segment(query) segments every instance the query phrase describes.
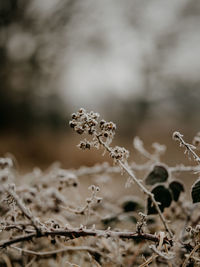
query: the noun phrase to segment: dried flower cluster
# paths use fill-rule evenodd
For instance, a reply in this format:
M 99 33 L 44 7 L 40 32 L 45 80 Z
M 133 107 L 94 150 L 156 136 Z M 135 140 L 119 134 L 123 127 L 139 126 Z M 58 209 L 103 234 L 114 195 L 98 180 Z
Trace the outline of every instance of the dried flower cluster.
M 118 162 L 116 161 L 119 160 L 123 162 L 124 163 L 126 163 L 129 156 L 129 151 L 122 147 L 117 146 L 113 148 L 110 154 L 112 156 L 110 157 L 114 159 L 114 162 Z
M 79 134 L 88 134 L 92 136 L 92 140 L 90 141 L 86 139 L 82 140 L 81 141 L 78 146 L 81 150 L 89 149 L 92 147 L 99 148 L 99 146 L 104 146 L 104 149 L 105 147 L 116 164 L 118 160 L 122 161 L 125 164 L 129 156 L 129 151 L 122 147 L 117 146 L 113 148 L 110 145 L 114 137 L 116 129 L 116 125 L 112 122 L 107 122 L 103 120 L 98 121 L 99 117 L 100 117 L 99 114 L 92 111 L 88 113 L 87 113 L 85 109 L 81 108 L 77 113 L 73 113 L 72 115 L 72 119 L 69 123 L 70 127 L 71 127 Z
M 97 119 L 99 118 L 99 114 L 92 111 L 90 113 L 86 113 L 86 112 L 82 107 L 77 113 L 73 113 L 72 115 L 72 119 L 69 124 L 78 134 L 89 133 L 87 134 L 93 135 L 95 131 L 95 126 L 98 124 Z

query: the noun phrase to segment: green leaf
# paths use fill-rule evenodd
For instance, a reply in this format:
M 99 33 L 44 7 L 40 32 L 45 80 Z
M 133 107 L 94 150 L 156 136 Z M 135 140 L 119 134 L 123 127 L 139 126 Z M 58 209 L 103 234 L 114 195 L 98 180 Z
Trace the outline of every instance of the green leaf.
M 192 197 L 193 203 L 197 203 L 200 202 L 200 179 L 199 179 L 193 184 L 191 193 Z
M 153 170 L 154 171 L 151 171 L 145 180 L 145 183 L 148 185 L 153 185 L 157 183 L 162 183 L 166 181 L 167 181 L 169 175 L 167 170 L 164 166 L 156 165 Z
M 157 186 L 150 192 L 155 195 L 154 196 L 155 199 L 158 203 L 159 209 L 160 207 L 161 212 L 163 212 L 165 208 L 170 206 L 172 201 L 172 196 L 170 191 L 166 187 L 162 185 L 159 185 Z M 147 209 L 148 215 L 152 214 L 156 214 L 158 213 L 155 207 L 152 202 L 151 198 L 149 197 L 147 200 Z
M 174 201 L 178 201 L 180 194 L 185 191 L 184 188 L 183 184 L 178 181 L 174 181 L 170 183 L 169 186 L 170 190 L 171 190 Z

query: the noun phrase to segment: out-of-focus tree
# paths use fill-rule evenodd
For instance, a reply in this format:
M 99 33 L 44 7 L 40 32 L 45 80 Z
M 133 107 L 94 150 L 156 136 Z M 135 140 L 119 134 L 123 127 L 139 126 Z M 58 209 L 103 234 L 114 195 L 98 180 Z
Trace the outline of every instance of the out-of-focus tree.
M 27 131 L 42 125 L 51 126 L 56 129 L 60 127 L 64 127 L 64 117 L 66 113 L 66 106 L 59 94 L 56 81 L 59 77 L 59 73 L 58 62 L 62 55 L 64 44 L 62 37 L 64 28 L 71 16 L 71 11 L 72 1 L 54 2 L 48 1 L 52 5 L 50 6 L 44 0 L 43 6 L 40 1 L 20 0 L 1 0 L 0 3 L 0 128 L 6 130 L 11 129 L 20 130 L 20 132 Z
M 179 126 L 184 123 L 185 116 L 192 116 L 191 122 L 199 123 L 200 97 L 198 93 L 200 62 L 199 57 L 200 51 L 199 47 L 200 39 L 199 29 L 200 25 L 200 2 L 195 0 L 187 1 L 183 0 L 171 1 L 152 0 L 148 1 L 142 0 L 133 0 L 117 1 L 111 0 L 93 1 L 87 0 L 83 2 L 77 0 L 77 6 L 81 11 L 68 23 L 71 29 L 68 33 L 70 37 L 69 45 L 71 53 L 67 55 L 68 80 L 64 80 L 70 89 L 69 93 L 73 98 L 76 105 L 85 104 L 92 108 L 97 105 L 106 112 L 111 113 L 116 116 L 117 121 L 121 115 L 125 130 L 133 129 L 133 134 L 145 122 L 149 123 L 154 120 L 160 123 L 168 121 L 172 127 Z M 190 104 L 194 101 L 194 105 Z

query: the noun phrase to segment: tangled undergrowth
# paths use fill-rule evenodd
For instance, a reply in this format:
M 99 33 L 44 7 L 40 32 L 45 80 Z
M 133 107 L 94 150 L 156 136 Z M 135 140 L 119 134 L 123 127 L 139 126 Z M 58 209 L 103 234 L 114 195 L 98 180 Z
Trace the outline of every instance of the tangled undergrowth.
M 113 160 L 113 167 L 106 163 L 93 166 L 67 170 L 61 168 L 59 164 L 54 164 L 45 171 L 35 168 L 32 172 L 22 176 L 17 171 L 12 160 L 8 158 L 0 158 L 0 238 L 0 266 L 90 266 L 180 266 L 200 266 L 200 217 L 198 201 L 200 203 L 200 182 L 198 178 L 200 170 L 200 159 L 197 153 L 200 145 L 200 133 L 194 138 L 193 145 L 185 142 L 183 135 L 178 132 L 174 132 L 173 137 L 185 150 L 189 157 L 193 157 L 197 164 L 193 166 L 186 166 L 181 164 L 174 166 L 168 166 L 161 161 L 161 156 L 165 151 L 166 147 L 157 143 L 152 144 L 154 153 L 147 152 L 140 137 L 134 137 L 133 147 L 145 158 L 145 163 L 140 164 L 128 162 L 129 152 L 125 148 L 111 145 L 116 131 L 116 125 L 112 122 L 107 122 L 99 119 L 99 114 L 93 112 L 87 113 L 84 109 L 80 109 L 77 113 L 73 113 L 69 125 L 77 133 L 85 136 L 78 146 L 82 150 L 94 148 L 103 149 L 103 153 L 108 153 Z M 195 174 L 197 178 L 191 189 L 191 197 L 193 202 L 186 200 L 184 184 L 176 175 L 183 172 Z M 117 192 L 116 181 L 117 177 L 123 177 L 127 179 L 125 186 L 139 189 L 142 193 L 134 195 L 121 195 Z M 87 193 L 82 189 L 87 183 L 86 179 L 90 182 Z M 113 192 L 117 194 L 117 199 L 113 199 Z

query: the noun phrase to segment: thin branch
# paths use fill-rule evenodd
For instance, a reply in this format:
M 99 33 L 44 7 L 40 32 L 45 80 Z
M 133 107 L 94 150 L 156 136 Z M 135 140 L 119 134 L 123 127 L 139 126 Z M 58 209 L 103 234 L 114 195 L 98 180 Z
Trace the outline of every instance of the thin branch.
M 175 255 L 171 253 L 171 254 L 164 253 L 158 250 L 155 246 L 156 245 L 153 245 L 149 246 L 157 255 L 163 258 L 168 261 L 169 260 L 173 259 Z
M 58 206 L 62 208 L 71 213 L 78 215 L 83 215 L 88 206 L 87 204 L 83 207 L 80 209 L 76 209 L 65 206 L 59 204 Z
M 18 243 L 24 241 L 30 241 L 35 237 L 37 236 L 36 232 L 34 233 L 32 233 L 28 234 L 15 237 L 11 239 L 4 240 L 0 242 L 0 248 L 5 248 L 13 244 Z
M 183 136 L 183 135 L 178 132 L 174 132 L 173 135 L 173 137 L 174 139 L 179 141 L 181 146 L 183 146 L 187 149 L 185 150 L 188 151 L 199 164 L 200 162 L 200 157 L 195 153 L 194 149 L 196 149 L 196 147 L 184 141 Z
M 10 222 L 11 223 L 7 222 L 6 223 L 2 222 L 0 225 L 0 231 L 8 231 L 13 229 L 22 230 L 20 231 L 25 230 L 25 226 L 29 226 L 33 224 L 29 222 L 25 222 L 21 221 L 23 222 L 14 222 L 16 223 Z
M 169 167 L 170 172 L 192 172 L 197 173 L 195 172 L 200 172 L 200 165 L 192 166 L 185 166 L 182 164 L 172 167 Z
M 182 267 L 186 267 L 189 260 L 193 255 L 200 247 L 200 244 L 197 244 L 194 248 L 190 253 L 188 257 L 186 257 L 185 261 L 183 263 Z
M 164 244 L 164 248 L 167 254 L 169 253 L 168 249 L 166 244 Z M 169 267 L 173 267 L 171 262 L 169 261 L 167 261 Z
M 149 266 L 147 265 L 149 264 L 155 259 L 159 256 L 157 255 L 153 254 L 155 255 L 153 255 L 142 264 L 138 266 L 141 267 Z
M 68 262 L 70 261 L 65 261 L 66 265 L 67 264 L 71 267 L 82 267 L 79 265 L 74 263 Z
M 2 255 L 1 256 L 5 262 L 7 267 L 12 267 L 12 265 L 9 257 L 7 256 L 9 255 L 4 254 Z
M 128 232 L 120 232 L 104 230 L 79 229 L 74 228 L 76 229 L 58 229 L 51 231 L 45 231 L 38 233 L 37 232 L 19 236 L 15 237 L 11 239 L 1 241 L 0 244 L 0 248 L 5 248 L 19 242 L 30 241 L 34 238 L 39 238 L 49 236 L 62 236 L 67 237 L 71 239 L 76 239 L 76 238 L 93 236 L 94 237 L 116 238 L 127 239 L 131 239 L 136 240 L 134 239 L 148 240 L 157 243 L 159 242 L 159 238 L 158 236 L 146 233 Z M 166 237 L 164 239 L 164 243 L 166 243 L 172 245 L 172 240 L 171 240 Z
M 35 256 L 24 266 L 27 267 L 31 266 L 36 259 L 36 256 Z
M 121 171 L 120 167 L 118 166 L 114 166 L 110 165 L 106 162 L 105 162 L 101 164 L 97 164 L 91 167 L 79 167 L 81 168 L 75 170 L 71 170 L 77 177 L 90 175 L 104 173 L 120 173 Z M 199 165 L 195 166 L 186 166 L 182 164 L 178 164 L 180 165 L 173 166 L 169 166 L 168 168 L 171 173 L 174 172 L 198 172 L 200 171 L 200 167 Z M 129 167 L 130 165 L 131 170 L 138 171 L 145 171 L 149 169 L 152 164 L 155 164 L 151 161 L 147 161 L 146 163 L 142 164 L 138 164 L 134 162 L 130 163 Z
M 158 160 L 157 155 L 153 155 L 147 151 L 144 147 L 143 142 L 138 136 L 136 136 L 133 141 L 133 145 L 136 150 L 142 155 L 146 158 L 154 161 Z
M 64 248 L 55 250 L 42 252 L 38 252 L 26 249 L 23 249 L 15 246 L 11 246 L 11 248 L 15 249 L 21 252 L 26 254 L 33 255 L 41 257 L 46 257 L 69 251 L 86 251 L 91 253 L 92 254 L 96 254 L 96 253 L 102 256 L 101 252 L 96 249 L 93 248 L 88 246 L 75 246 L 77 247 L 72 246 L 68 246 Z
M 35 229 L 39 232 L 40 232 L 39 221 L 39 219 L 35 218 L 32 213 L 31 213 L 29 209 L 27 209 L 25 205 L 13 189 L 12 190 L 10 186 L 7 186 L 5 189 L 6 192 L 15 200 L 16 204 L 20 209 L 25 216 L 26 217 L 30 220 Z

